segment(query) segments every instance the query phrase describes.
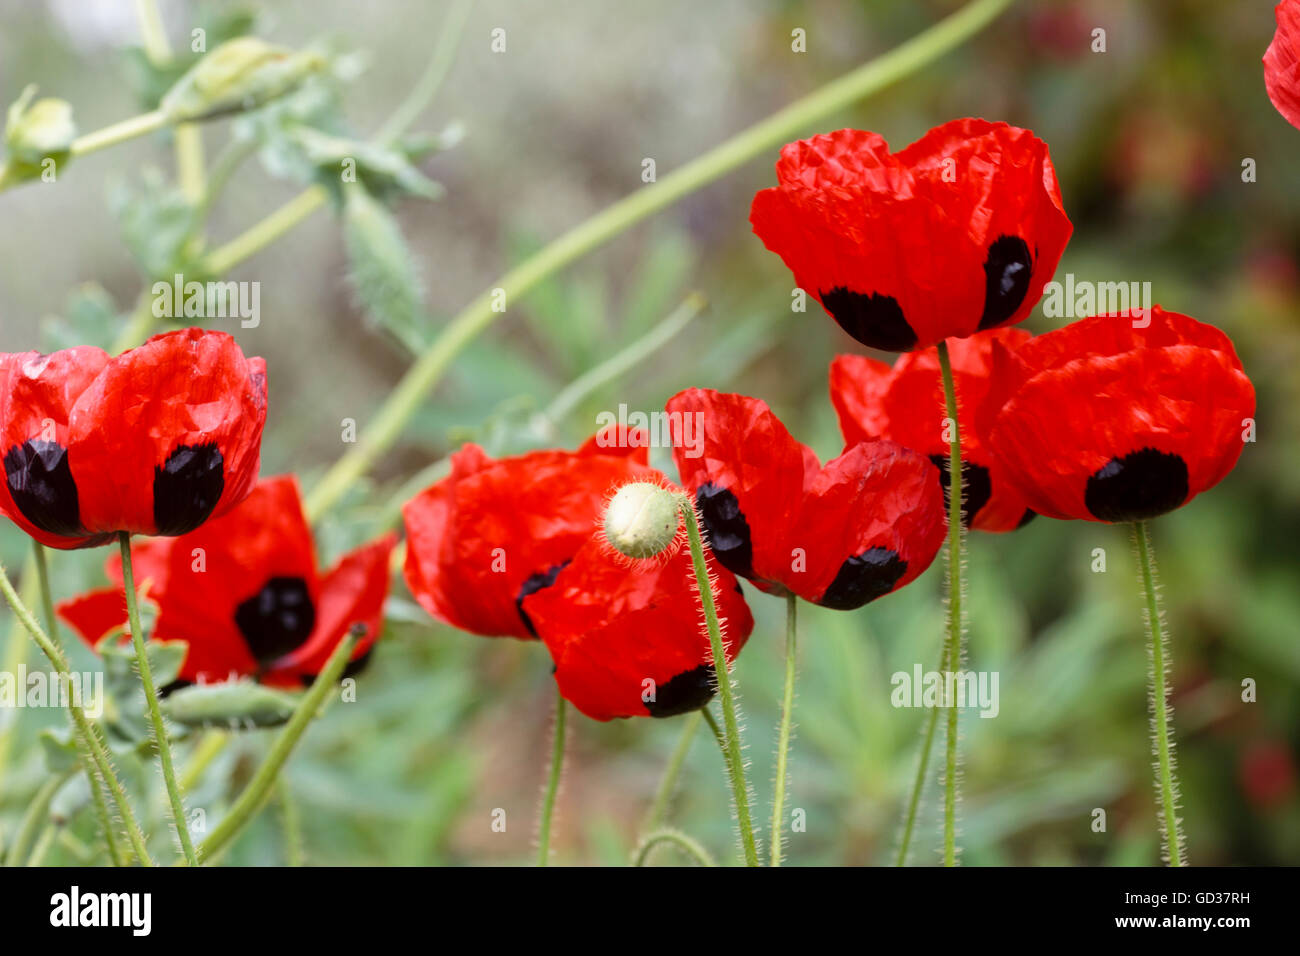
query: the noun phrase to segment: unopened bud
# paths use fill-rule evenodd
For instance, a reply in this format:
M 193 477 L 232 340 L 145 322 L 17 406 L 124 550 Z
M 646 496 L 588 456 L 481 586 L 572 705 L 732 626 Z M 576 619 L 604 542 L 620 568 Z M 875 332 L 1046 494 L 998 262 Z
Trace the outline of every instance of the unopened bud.
M 70 104 L 63 100 L 48 98 L 34 100 L 37 88 L 29 85 L 18 100 L 9 107 L 5 133 L 7 155 L 10 161 L 38 167 L 42 161 L 48 158 L 60 159 L 67 154 L 77 134 Z
M 268 44 L 256 37 L 241 37 L 222 44 L 199 60 L 172 88 L 161 100 L 160 109 L 174 122 L 197 121 L 225 114 L 256 108 L 290 91 L 309 75 L 325 66 L 324 57 L 312 52 L 297 52 Z
M 608 503 L 604 518 L 604 532 L 609 543 L 620 553 L 633 559 L 647 559 L 664 552 L 676 539 L 679 522 L 679 497 L 669 490 L 651 482 L 636 482 L 623 486 Z

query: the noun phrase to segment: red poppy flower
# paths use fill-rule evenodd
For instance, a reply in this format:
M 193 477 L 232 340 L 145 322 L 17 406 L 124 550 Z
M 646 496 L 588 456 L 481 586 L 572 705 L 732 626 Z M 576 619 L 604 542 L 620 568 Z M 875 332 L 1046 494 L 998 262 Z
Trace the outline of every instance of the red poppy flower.
M 143 345 L 113 358 L 96 348 L 80 347 L 43 355 L 33 352 L 0 355 L 0 444 L 6 481 L 0 488 L 0 511 L 42 544 L 65 549 L 105 544 L 117 531 L 172 536 L 190 532 L 210 518 L 226 512 L 245 497 L 256 480 L 266 408 L 266 365 L 260 358 L 246 359 L 234 339 L 225 333 L 188 329 L 155 336 Z
M 692 457 L 692 448 L 674 447 L 674 457 L 684 485 L 693 495 L 713 551 L 722 565 L 771 593 L 792 593 L 815 603 L 838 609 L 855 609 L 910 582 L 930 565 L 945 535 L 945 514 L 935 466 L 921 454 L 888 441 L 870 441 L 854 444 L 823 468 L 814 452 L 794 439 L 762 400 L 703 389 L 689 389 L 673 397 L 666 406 L 671 414 L 700 415 L 697 433 L 703 436 L 702 453 Z
M 1239 758 L 1238 775 L 1241 786 L 1250 803 L 1260 810 L 1272 810 L 1287 803 L 1294 795 L 1296 788 L 1296 769 L 1290 746 L 1285 741 L 1265 741 L 1251 745 Z
M 830 391 L 847 447 L 868 439 L 885 438 L 926 455 L 935 463 L 946 499 L 949 485 L 949 445 L 944 426 L 947 414 L 936 350 L 929 349 L 902 356 L 893 366 L 864 356 L 840 355 L 833 360 L 830 371 Z M 1001 473 L 998 464 L 979 439 L 973 420 L 988 391 L 993 341 L 1013 349 L 1031 337 L 1028 331 L 1007 327 L 950 342 L 950 355 L 959 408 L 964 496 L 962 507 L 964 525 L 985 531 L 1000 532 L 1018 529 L 1034 516 L 1023 497 Z
M 669 717 L 705 706 L 717 688 L 709 640 L 694 581 L 689 551 L 681 547 L 667 561 L 630 562 L 615 553 L 598 535 L 592 535 L 557 576 L 553 585 L 525 596 L 521 605 L 553 657 L 556 680 L 563 696 L 586 715 L 598 720 L 638 716 Z M 754 622 L 735 578 L 709 558 L 718 613 L 723 623 L 727 660 L 733 661 L 752 631 Z
M 1034 511 L 1053 517 L 1113 522 L 1143 520 L 1175 509 L 1222 480 L 1236 463 L 1255 412 L 1255 392 L 1226 334 L 1213 327 L 1155 305 L 1147 317 L 1138 312 L 1082 319 L 1056 331 L 1030 339 L 1014 352 L 994 343 L 990 392 L 975 419 L 983 441 Z
M 1272 103 L 1289 123 L 1300 129 L 1300 0 L 1283 0 L 1274 8 L 1277 28 L 1273 39 L 1263 57 L 1266 88 Z
M 404 573 L 413 596 L 433 617 L 460 629 L 486 636 L 510 636 L 527 639 L 537 636 L 521 605 L 525 596 L 551 584 L 560 570 L 594 532 L 609 494 L 618 486 L 635 479 L 660 480 L 660 474 L 647 466 L 647 449 L 636 433 L 622 437 L 606 430 L 575 452 L 547 450 L 496 460 L 490 459 L 480 447 L 469 443 L 452 457 L 451 474 L 405 504 L 403 512 L 408 544 Z
M 779 185 L 756 194 L 750 214 L 755 234 L 790 267 L 800 288 L 817 299 L 846 332 L 865 345 L 889 351 L 907 351 L 1025 319 L 1051 277 L 1072 231 L 1046 145 L 1027 130 L 977 119 L 959 119 L 936 128 L 896 155 L 876 133 L 847 129 L 786 145 L 776 166 Z
M 365 632 L 353 654 L 350 674 L 365 660 L 381 632 L 383 604 L 388 592 L 388 562 L 397 537 L 392 534 L 347 554 L 323 576 L 317 572 L 312 535 L 304 514 L 296 478 L 285 476 L 261 481 L 239 506 L 185 536 L 143 540 L 132 544 L 132 558 L 137 584 L 159 611 L 151 639 L 187 641 L 189 649 L 178 678 L 185 683 L 212 683 L 254 674 L 264 683 L 290 687 L 309 682 L 323 668 L 331 652 L 355 624 L 365 625 Z M 92 646 L 109 633 L 126 627 L 127 618 L 119 555 L 112 555 L 105 568 L 115 586 L 60 604 L 58 612 Z

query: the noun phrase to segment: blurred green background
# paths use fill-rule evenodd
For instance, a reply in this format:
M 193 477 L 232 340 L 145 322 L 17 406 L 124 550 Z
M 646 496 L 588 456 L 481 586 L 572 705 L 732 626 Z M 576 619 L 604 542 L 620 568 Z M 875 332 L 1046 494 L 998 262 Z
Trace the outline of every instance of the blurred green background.
M 1031 128 L 1050 145 L 1075 233 L 1056 275 L 1096 281 L 1152 281 L 1156 301 L 1228 331 L 1258 391 L 1258 438 L 1224 484 L 1156 524 L 1155 539 L 1173 648 L 1174 706 L 1189 858 L 1193 864 L 1300 863 L 1295 759 L 1300 731 L 1300 136 L 1267 101 L 1259 59 L 1274 33 L 1271 2 L 1021 1 L 971 43 L 807 134 L 850 125 L 881 132 L 896 149 L 953 116 L 980 115 Z M 437 202 L 403 195 L 391 205 L 414 268 L 367 285 L 365 238 L 346 214 L 326 209 L 230 273 L 261 284 L 261 327 L 217 321 L 272 370 L 263 474 L 297 471 L 308 485 L 341 453 L 340 420 L 366 422 L 412 359 L 454 312 L 532 250 L 641 184 L 642 159 L 654 158 L 660 176 L 801 95 L 912 36 L 960 5 L 950 2 L 485 0 L 474 5 L 449 77 L 415 129 L 464 132 L 463 142 L 413 161 L 447 191 Z M 322 562 L 376 532 L 402 480 L 471 438 L 500 453 L 581 442 L 603 408 L 657 409 L 679 388 L 700 384 L 759 396 L 825 458 L 840 451 L 825 375 L 833 354 L 860 349 L 820 312 L 790 313 L 791 276 L 748 230 L 749 199 L 774 181 L 775 150 L 627 233 L 524 298 L 462 355 L 395 449 L 318 529 Z M 1158 857 L 1136 569 L 1124 528 L 1040 519 L 1013 535 L 969 537 L 971 662 L 1001 675 L 1001 716 L 963 715 L 962 843 L 967 864 L 1154 864 Z M 352 705 L 333 707 L 291 762 L 286 777 L 300 806 L 309 863 L 490 864 L 531 862 L 554 688 L 542 646 L 469 636 L 429 622 L 396 579 L 386 635 Z M 891 863 L 919 749 L 922 712 L 890 707 L 890 674 L 937 663 L 942 619 L 942 558 L 914 585 L 853 614 L 801 607 L 801 667 L 788 806 L 806 811 L 807 831 L 789 835 L 789 863 Z M 175 160 L 162 133 L 77 160 L 58 179 L 0 194 L 0 349 L 12 351 L 114 339 L 150 278 L 150 257 Z M 326 40 L 339 92 L 321 111 L 335 132 L 369 137 L 423 72 L 447 17 L 445 2 L 306 0 L 244 4 L 161 2 L 171 44 L 184 50 L 193 27 L 254 32 L 295 49 Z M 0 0 L 0 101 L 11 103 L 29 82 L 70 101 L 85 132 L 152 105 L 132 3 Z M 681 723 L 677 721 L 594 722 L 574 716 L 554 849 L 558 863 L 625 863 Z M 783 653 L 783 602 L 747 589 L 758 626 L 737 667 L 758 818 L 767 825 Z M 207 224 L 211 245 L 235 236 L 303 187 L 274 132 L 234 174 Z M 538 414 L 567 383 L 648 332 L 693 289 L 710 298 L 709 311 L 626 373 L 593 392 L 548 433 Z M 721 759 L 705 731 L 695 740 L 671 819 L 725 860 L 733 856 Z M 0 711 L 0 831 L 10 834 L 47 769 L 36 735 L 60 713 Z M 188 799 L 215 819 L 255 768 L 269 733 L 234 736 Z M 232 863 L 282 863 L 281 818 L 269 809 L 235 846 Z M 103 551 L 54 554 L 55 595 L 64 598 L 102 581 Z M 936 863 L 939 828 L 934 785 L 927 792 L 911 859 Z M 164 803 L 154 768 L 121 757 L 135 788 L 148 794 L 160 846 Z M 209 163 L 244 126 L 226 119 L 203 127 Z M 16 574 L 28 541 L 7 523 L 0 530 L 0 558 Z M 47 862 L 76 860 L 76 840 L 55 843 Z M 807 30 L 808 53 L 790 51 L 792 29 Z M 21 635 L 7 644 L 8 666 L 29 647 Z M 1258 702 L 1241 702 L 1243 679 L 1258 682 Z M 1093 548 L 1106 549 L 1107 572 L 1092 573 Z M 1107 832 L 1092 832 L 1093 808 L 1107 810 Z M 495 27 L 506 29 L 506 53 L 489 49 Z M 1243 159 L 1255 160 L 1258 181 L 1242 182 Z M 1096 27 L 1106 30 L 1106 53 L 1091 52 Z M 492 830 L 495 809 L 506 810 L 506 832 Z M 1026 327 L 1052 328 L 1036 309 Z M 71 826 L 86 841 L 90 814 Z

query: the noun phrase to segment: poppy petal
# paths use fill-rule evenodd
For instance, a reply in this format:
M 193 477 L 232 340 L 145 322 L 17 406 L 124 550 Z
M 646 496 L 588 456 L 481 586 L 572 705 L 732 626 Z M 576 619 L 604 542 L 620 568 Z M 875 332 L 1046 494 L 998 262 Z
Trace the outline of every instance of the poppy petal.
M 554 585 L 525 598 L 524 606 L 555 661 L 555 677 L 563 697 L 589 717 L 601 721 L 634 716 L 672 716 L 702 707 L 712 698 L 716 686 L 710 644 L 695 587 L 689 552 L 682 548 L 665 562 L 641 562 L 631 565 L 593 535 L 556 579 Z M 733 575 L 709 560 L 728 661 L 733 661 L 753 630 L 753 619 Z
M 146 534 L 180 535 L 227 511 L 245 497 L 256 479 L 266 408 L 265 365 L 258 360 L 247 360 L 233 338 L 224 333 L 190 329 L 160 335 L 110 361 L 72 406 L 69 423 L 69 461 L 79 489 L 83 524 L 92 532 L 129 531 Z
M 1291 125 L 1300 128 L 1300 0 L 1283 0 L 1275 6 L 1276 32 L 1263 57 L 1266 88 L 1269 98 L 1277 109 Z

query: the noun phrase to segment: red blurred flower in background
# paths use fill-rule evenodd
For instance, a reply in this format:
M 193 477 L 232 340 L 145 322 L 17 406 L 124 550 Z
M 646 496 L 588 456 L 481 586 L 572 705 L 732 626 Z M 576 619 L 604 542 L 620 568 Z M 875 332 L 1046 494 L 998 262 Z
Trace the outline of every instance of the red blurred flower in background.
M 159 610 L 152 640 L 188 642 L 188 652 L 178 677 L 182 683 L 211 683 L 252 675 L 265 683 L 290 687 L 310 682 L 321 670 L 339 641 L 358 623 L 366 628 L 355 649 L 347 673 L 355 673 L 380 635 L 389 579 L 388 562 L 397 537 L 392 534 L 348 553 L 324 575 L 318 575 L 311 532 L 304 514 L 296 478 L 286 476 L 262 480 L 238 507 L 185 536 L 133 542 L 132 563 L 141 591 Z M 105 570 L 116 585 L 60 604 L 57 612 L 92 646 L 113 631 L 128 628 L 120 555 L 110 556 Z
M 1263 57 L 1266 88 L 1270 99 L 1279 112 L 1294 126 L 1300 129 L 1300 0 L 1283 0 L 1274 7 L 1277 28 L 1273 39 Z
M 1269 741 L 1251 745 L 1239 758 L 1238 776 L 1243 792 L 1254 807 L 1263 810 L 1270 810 L 1285 804 L 1294 796 L 1296 787 L 1296 770 L 1294 758 L 1288 745 L 1283 741 Z
M 246 359 L 235 340 L 225 333 L 188 329 L 159 335 L 115 358 L 94 347 L 80 347 L 42 355 L 37 352 L 0 354 L 0 445 L 6 481 L 0 487 L 0 510 L 34 539 L 52 547 L 68 549 L 105 544 L 117 531 L 170 536 L 184 534 L 239 504 L 256 482 L 267 399 L 265 363 L 259 358 Z
M 647 465 L 647 437 L 643 432 L 606 430 L 575 451 L 544 450 L 494 461 L 475 445 L 466 445 L 453 457 L 451 474 L 407 503 L 403 510 L 408 540 L 405 577 L 413 596 L 438 620 L 479 635 L 542 639 L 552 657 L 560 692 L 582 712 L 598 720 L 637 716 L 671 716 L 705 705 L 715 692 L 710 647 L 689 558 L 680 553 L 664 559 L 633 562 L 616 554 L 597 531 L 607 501 L 619 487 L 635 480 L 667 485 L 664 475 Z M 734 576 L 711 563 L 720 614 L 727 619 L 728 660 L 733 659 L 752 631 L 753 621 Z
M 958 119 L 936 128 L 896 155 L 876 133 L 847 129 L 786 145 L 776 166 L 779 186 L 757 193 L 750 213 L 755 234 L 792 269 L 797 284 L 816 299 L 847 333 L 868 347 L 905 352 L 1025 319 L 1051 277 L 1072 232 L 1046 145 L 1027 130 L 977 119 Z
M 869 439 L 885 438 L 926 455 L 936 466 L 946 499 L 949 481 L 949 441 L 945 428 L 946 414 L 941 377 L 936 350 L 929 349 L 902 356 L 893 366 L 864 356 L 840 355 L 833 360 L 830 370 L 830 391 L 847 447 Z M 1013 349 L 1031 337 L 1027 331 L 1006 327 L 950 342 L 950 355 L 959 405 L 964 500 L 962 504 L 963 524 L 982 531 L 999 532 L 1017 529 L 1034 516 L 1020 493 L 1001 473 L 996 461 L 980 441 L 973 422 L 988 390 L 994 340 Z
M 1143 520 L 1176 509 L 1223 479 L 1239 459 L 1247 432 L 1252 430 L 1256 396 L 1228 337 L 1214 327 L 1154 305 L 1148 317 L 1135 313 L 1087 318 L 1027 341 L 1014 351 L 994 342 L 991 387 L 975 419 L 982 441 L 1034 511 L 1056 518 L 1114 522 Z
M 707 705 L 716 690 L 715 671 L 688 550 L 680 548 L 665 561 L 651 560 L 631 564 L 616 553 L 597 535 L 588 540 L 550 586 L 524 597 L 522 604 L 554 660 L 556 680 L 563 695 L 589 717 L 599 720 L 636 716 L 669 717 Z M 753 629 L 753 619 L 734 576 L 710 559 L 717 609 L 723 627 L 728 663 L 734 660 Z
M 855 609 L 910 582 L 930 565 L 944 537 L 945 513 L 935 466 L 921 454 L 883 440 L 854 444 L 823 467 L 813 451 L 795 440 L 762 400 L 704 389 L 688 389 L 667 402 L 669 413 L 702 415 L 703 454 L 693 458 L 679 445 L 673 452 L 684 486 L 693 496 L 712 550 L 722 565 L 772 594 L 794 593 L 808 601 L 836 609 Z

